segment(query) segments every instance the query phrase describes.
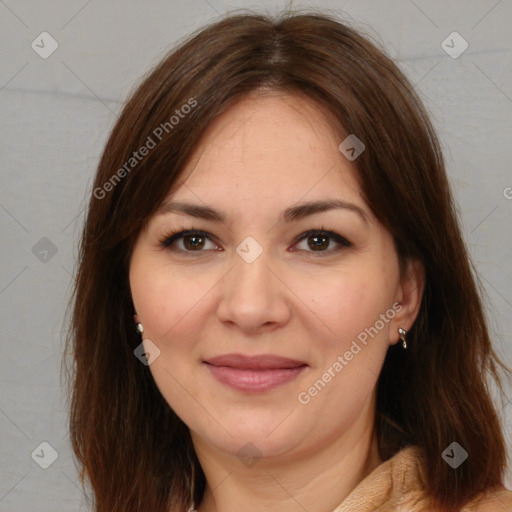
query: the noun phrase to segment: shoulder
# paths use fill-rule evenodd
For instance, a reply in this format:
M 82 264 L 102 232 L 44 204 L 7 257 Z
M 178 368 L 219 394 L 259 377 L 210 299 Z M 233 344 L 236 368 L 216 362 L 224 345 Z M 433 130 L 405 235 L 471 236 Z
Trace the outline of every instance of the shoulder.
M 434 512 L 432 499 L 427 490 L 427 484 L 424 466 L 424 453 L 419 447 L 410 445 L 402 449 L 371 472 L 333 512 L 388 512 L 392 511 L 409 512 Z M 486 491 L 478 495 L 460 509 L 460 512 L 512 512 L 512 493 L 503 487 L 497 487 Z
M 498 487 L 480 494 L 464 507 L 460 512 L 512 512 L 512 492 L 502 487 Z
M 408 446 L 400 451 L 387 462 L 391 464 L 393 476 L 394 488 L 399 481 L 402 485 L 400 492 L 407 496 L 414 496 L 415 505 L 421 510 L 432 511 L 430 500 L 426 494 L 427 483 L 424 468 L 425 454 L 418 446 Z M 503 486 L 498 486 L 482 492 L 461 508 L 460 512 L 512 512 L 512 492 Z M 416 510 L 413 506 L 412 510 Z

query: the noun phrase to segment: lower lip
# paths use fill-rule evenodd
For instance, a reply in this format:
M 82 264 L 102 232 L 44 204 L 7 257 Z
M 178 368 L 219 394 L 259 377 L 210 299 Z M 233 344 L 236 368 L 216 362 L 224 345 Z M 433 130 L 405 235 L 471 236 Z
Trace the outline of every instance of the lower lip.
M 216 366 L 205 363 L 216 379 L 223 384 L 227 385 L 239 391 L 252 392 L 261 392 L 268 391 L 293 380 L 307 367 L 305 366 L 291 368 L 287 368 L 259 370 L 239 369 L 230 367 Z

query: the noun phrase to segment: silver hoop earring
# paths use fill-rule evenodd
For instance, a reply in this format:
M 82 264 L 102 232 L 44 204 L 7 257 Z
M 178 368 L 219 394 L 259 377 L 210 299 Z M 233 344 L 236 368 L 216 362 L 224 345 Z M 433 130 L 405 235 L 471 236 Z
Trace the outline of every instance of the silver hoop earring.
M 405 329 L 399 328 L 398 329 L 399 338 L 402 342 L 402 345 L 403 349 L 407 349 L 407 343 L 406 338 L 407 332 Z

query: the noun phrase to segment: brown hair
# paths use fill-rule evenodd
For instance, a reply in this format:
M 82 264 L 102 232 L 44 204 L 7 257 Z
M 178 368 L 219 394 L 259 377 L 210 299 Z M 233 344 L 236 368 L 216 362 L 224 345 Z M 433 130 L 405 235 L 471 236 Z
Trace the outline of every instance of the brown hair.
M 82 469 L 82 482 L 89 478 L 97 512 L 186 510 L 192 498 L 199 504 L 205 488 L 205 478 L 195 454 L 187 426 L 177 417 L 158 391 L 148 367 L 135 358 L 133 351 L 141 341 L 134 328 L 128 272 L 132 248 L 142 228 L 177 182 L 204 131 L 216 117 L 251 91 L 267 90 L 304 95 L 332 113 L 345 132 L 355 134 L 367 147 L 357 160 L 361 188 L 368 205 L 393 236 L 401 263 L 413 258 L 421 261 L 425 268 L 426 284 L 419 314 L 408 334 L 408 351 L 390 347 L 378 384 L 377 427 L 380 456 L 385 460 L 410 443 L 424 450 L 428 491 L 441 510 L 454 511 L 483 490 L 500 485 L 506 461 L 505 444 L 497 414 L 490 397 L 486 376 L 491 375 L 499 382 L 498 368 L 503 366 L 492 349 L 475 274 L 463 242 L 437 138 L 420 100 L 396 65 L 368 39 L 328 15 L 317 12 L 297 15 L 286 13 L 276 17 L 253 14 L 231 15 L 201 30 L 182 43 L 151 72 L 129 99 L 112 131 L 98 167 L 80 247 L 68 344 L 72 351 L 70 432 L 73 447 Z M 455 440 L 469 453 L 469 459 L 455 470 L 445 463 L 440 454 Z M 134 160 L 134 154 L 149 143 L 148 137 L 157 144 L 142 158 Z M 170 117 L 187 104 L 193 107 L 175 123 Z M 195 496 L 190 497 L 190 479 L 194 478 Z M 159 126 L 162 141 L 154 133 Z

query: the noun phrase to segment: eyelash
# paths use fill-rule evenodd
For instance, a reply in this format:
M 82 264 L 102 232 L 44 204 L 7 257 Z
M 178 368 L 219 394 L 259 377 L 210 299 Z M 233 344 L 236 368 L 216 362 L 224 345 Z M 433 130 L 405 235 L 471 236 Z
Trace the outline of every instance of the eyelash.
M 188 235 L 199 235 L 209 240 L 214 243 L 216 243 L 214 238 L 210 236 L 207 232 L 192 228 L 187 230 L 184 226 L 169 233 L 159 240 L 159 244 L 164 248 L 172 251 L 190 254 L 195 253 L 203 253 L 205 250 L 192 251 L 180 249 L 171 246 L 176 241 Z M 294 246 L 310 236 L 318 235 L 322 235 L 334 240 L 340 247 L 323 251 L 305 251 L 315 256 L 329 255 L 342 249 L 351 247 L 354 245 L 345 238 L 333 231 L 324 229 L 322 225 L 321 229 L 317 229 L 309 230 L 300 235 L 293 243 Z

